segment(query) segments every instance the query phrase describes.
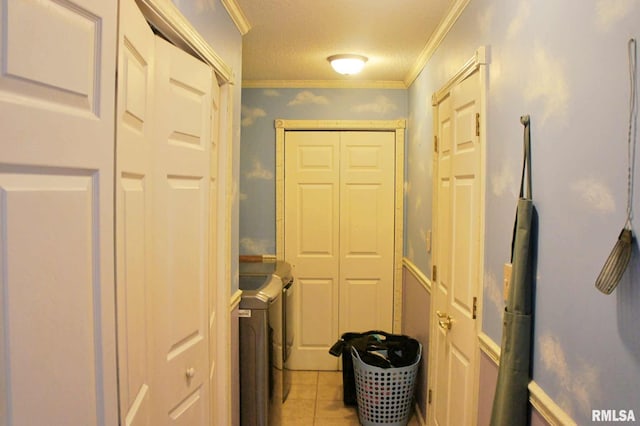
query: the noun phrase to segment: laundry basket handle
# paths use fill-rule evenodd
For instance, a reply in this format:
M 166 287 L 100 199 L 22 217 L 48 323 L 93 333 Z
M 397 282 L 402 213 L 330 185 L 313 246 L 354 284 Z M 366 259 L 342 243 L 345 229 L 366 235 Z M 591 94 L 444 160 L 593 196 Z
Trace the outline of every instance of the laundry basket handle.
M 422 344 L 418 344 L 418 350 L 416 356 L 416 357 L 412 364 L 414 364 L 420 360 L 422 356 Z M 351 348 L 351 352 L 357 359 L 359 361 L 366 364 L 367 363 L 361 359 L 359 352 L 356 348 L 352 346 Z

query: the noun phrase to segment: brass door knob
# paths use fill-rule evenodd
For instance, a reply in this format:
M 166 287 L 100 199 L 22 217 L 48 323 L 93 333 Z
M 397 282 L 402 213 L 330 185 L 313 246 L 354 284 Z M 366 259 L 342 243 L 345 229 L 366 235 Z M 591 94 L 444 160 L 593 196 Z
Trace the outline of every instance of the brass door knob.
M 453 321 L 453 318 L 449 315 L 447 313 L 443 313 L 439 311 L 435 311 L 438 318 L 438 324 L 442 329 L 447 330 L 447 331 L 451 329 Z

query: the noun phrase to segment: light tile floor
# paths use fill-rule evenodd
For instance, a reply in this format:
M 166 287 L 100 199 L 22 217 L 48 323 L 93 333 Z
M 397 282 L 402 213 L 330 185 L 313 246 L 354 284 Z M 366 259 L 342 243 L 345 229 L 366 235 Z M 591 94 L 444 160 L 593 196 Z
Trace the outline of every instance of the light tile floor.
M 343 400 L 342 371 L 293 371 L 292 376 L 292 384 L 290 393 L 283 407 L 282 420 L 282 426 L 356 426 L 360 425 L 356 408 L 345 406 Z M 415 415 L 409 421 L 409 426 L 420 426 Z

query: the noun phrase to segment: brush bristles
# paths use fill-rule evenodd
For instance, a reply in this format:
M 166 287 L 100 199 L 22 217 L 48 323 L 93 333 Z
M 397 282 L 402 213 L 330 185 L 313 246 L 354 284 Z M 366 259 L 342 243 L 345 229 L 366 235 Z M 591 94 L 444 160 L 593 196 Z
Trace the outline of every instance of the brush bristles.
M 612 251 L 604 265 L 596 281 L 595 287 L 605 294 L 609 294 L 615 289 L 622 277 L 626 269 L 631 257 L 632 245 L 632 239 L 631 230 L 623 229 Z

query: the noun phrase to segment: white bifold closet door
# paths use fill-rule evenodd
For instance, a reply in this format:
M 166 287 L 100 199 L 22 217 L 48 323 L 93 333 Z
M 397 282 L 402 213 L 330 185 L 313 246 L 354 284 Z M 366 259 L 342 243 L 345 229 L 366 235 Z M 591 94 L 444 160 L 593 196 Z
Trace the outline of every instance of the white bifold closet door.
M 209 257 L 209 230 L 211 88 L 214 77 L 210 67 L 156 36 L 156 90 L 155 97 L 156 115 L 153 220 L 154 269 L 153 276 L 154 287 L 151 298 L 153 304 L 154 356 L 154 376 L 159 402 L 159 424 L 204 426 L 209 422 L 209 317 L 208 313 Z
M 152 378 L 152 332 L 150 295 L 153 289 L 153 275 L 152 252 L 153 244 L 152 215 L 154 111 L 154 65 L 155 37 L 133 0 L 122 0 L 120 4 L 118 75 L 116 163 L 116 274 L 117 279 L 120 407 L 121 424 L 134 426 L 151 424 Z
M 209 301 L 210 200 L 211 192 L 211 136 L 212 86 L 217 87 L 212 68 L 153 34 L 133 1 L 123 0 L 121 6 L 116 198 L 119 353 L 122 422 L 129 425 L 208 425 L 210 416 Z
M 285 259 L 293 264 L 297 283 L 295 342 L 290 365 L 291 369 L 336 370 L 340 360 L 328 354 L 328 350 L 343 332 L 377 329 L 391 331 L 393 321 L 395 146 L 394 132 L 354 131 L 288 131 L 285 136 Z
M 63 1 L 1 0 L 0 6 L 0 223 L 0 425 L 118 425 L 113 240 L 113 181 L 117 2 L 98 0 L 67 0 Z

